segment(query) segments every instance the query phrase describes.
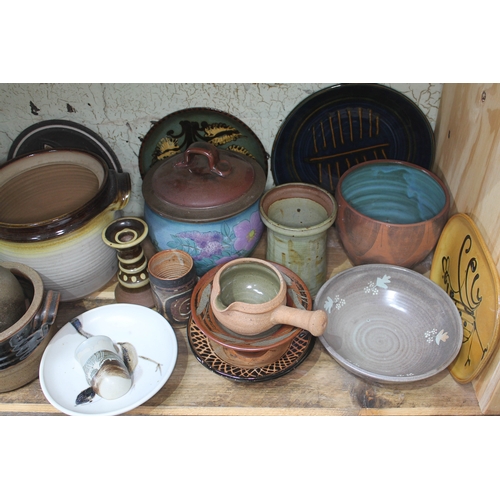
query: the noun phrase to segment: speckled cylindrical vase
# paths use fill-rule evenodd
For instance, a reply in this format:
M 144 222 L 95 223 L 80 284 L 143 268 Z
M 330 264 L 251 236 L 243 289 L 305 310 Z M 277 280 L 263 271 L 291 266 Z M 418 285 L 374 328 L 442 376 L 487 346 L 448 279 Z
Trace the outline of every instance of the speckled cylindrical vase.
M 266 259 L 284 266 L 295 272 L 304 282 L 313 298 L 326 280 L 327 264 L 327 231 L 334 223 L 337 212 L 337 203 L 331 194 L 325 190 L 316 186 L 304 183 L 288 183 L 273 188 L 265 193 L 260 201 L 260 215 L 267 229 L 267 238 Z

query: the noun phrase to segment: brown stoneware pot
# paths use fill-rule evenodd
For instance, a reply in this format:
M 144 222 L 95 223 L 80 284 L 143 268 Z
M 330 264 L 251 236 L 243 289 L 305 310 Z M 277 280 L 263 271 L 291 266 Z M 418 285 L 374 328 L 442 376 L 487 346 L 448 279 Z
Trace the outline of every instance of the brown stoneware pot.
M 419 166 L 404 162 L 392 160 L 377 160 L 363 163 L 351 168 L 342 175 L 336 188 L 335 197 L 338 204 L 338 212 L 335 225 L 346 253 L 354 265 L 373 263 L 391 264 L 411 268 L 421 262 L 434 248 L 449 215 L 450 201 L 449 193 L 443 182 L 433 173 Z
M 43 283 L 38 273 L 31 268 L 23 264 L 15 262 L 1 262 L 0 266 L 10 270 L 19 282 L 23 290 L 26 300 L 26 307 L 25 312 L 21 318 L 6 329 L 0 332 L 0 392 L 6 392 L 14 390 L 27 384 L 37 378 L 40 362 L 45 349 L 55 332 L 55 321 L 58 309 L 60 296 L 58 292 L 44 289 Z

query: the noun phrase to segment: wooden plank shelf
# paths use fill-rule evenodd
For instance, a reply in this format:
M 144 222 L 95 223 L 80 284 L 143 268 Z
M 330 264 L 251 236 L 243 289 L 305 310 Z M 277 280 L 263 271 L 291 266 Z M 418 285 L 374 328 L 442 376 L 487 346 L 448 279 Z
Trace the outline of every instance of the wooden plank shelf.
M 337 364 L 318 340 L 307 358 L 291 372 L 273 380 L 254 383 L 232 381 L 207 369 L 194 356 L 189 345 L 185 328 L 175 329 L 178 342 L 178 359 L 172 375 L 159 392 L 145 403 L 124 415 L 219 416 L 223 415 L 268 416 L 289 415 L 309 416 L 356 415 L 482 415 L 472 384 L 462 385 L 456 382 L 446 370 L 426 381 L 400 385 L 386 385 L 370 383 L 351 374 Z M 26 386 L 12 392 L 0 394 L 0 415 L 63 415 L 47 401 L 37 379 Z M 116 283 L 112 281 L 105 289 L 83 300 L 61 304 L 56 323 L 59 329 L 72 318 L 86 310 L 114 302 L 113 290 Z M 328 231 L 328 278 L 349 267 L 352 267 L 343 250 L 334 227 Z M 265 234 L 252 256 L 265 259 Z M 430 257 L 417 269 L 424 274 L 428 271 L 430 262 Z

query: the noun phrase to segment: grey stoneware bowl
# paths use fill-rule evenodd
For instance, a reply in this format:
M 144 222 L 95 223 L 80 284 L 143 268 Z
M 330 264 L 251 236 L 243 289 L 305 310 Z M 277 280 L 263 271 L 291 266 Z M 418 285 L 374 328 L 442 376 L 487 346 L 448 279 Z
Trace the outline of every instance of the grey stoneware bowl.
M 452 300 L 439 286 L 423 275 L 409 269 L 386 264 L 365 264 L 342 271 L 327 281 L 318 292 L 314 304 L 314 309 L 323 309 L 328 315 L 328 325 L 320 341 L 329 353 L 339 364 L 352 373 L 372 382 L 396 384 L 419 381 L 432 377 L 447 368 L 459 353 L 463 337 L 463 330 L 459 312 Z

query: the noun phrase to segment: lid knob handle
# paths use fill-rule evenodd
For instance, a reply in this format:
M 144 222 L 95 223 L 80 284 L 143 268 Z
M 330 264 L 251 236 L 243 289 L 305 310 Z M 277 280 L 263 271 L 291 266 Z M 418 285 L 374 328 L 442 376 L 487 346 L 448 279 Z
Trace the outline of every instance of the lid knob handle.
M 231 172 L 232 168 L 228 161 L 224 160 L 220 160 L 219 153 L 216 147 L 212 144 L 205 142 L 195 142 L 188 147 L 184 153 L 184 158 L 175 164 L 174 167 L 187 167 L 191 173 L 202 174 L 206 169 L 206 165 L 201 165 L 196 160 L 195 155 L 204 155 L 208 160 L 208 167 L 210 172 L 221 177 L 227 177 Z

